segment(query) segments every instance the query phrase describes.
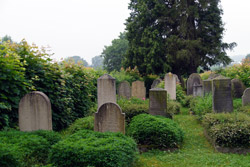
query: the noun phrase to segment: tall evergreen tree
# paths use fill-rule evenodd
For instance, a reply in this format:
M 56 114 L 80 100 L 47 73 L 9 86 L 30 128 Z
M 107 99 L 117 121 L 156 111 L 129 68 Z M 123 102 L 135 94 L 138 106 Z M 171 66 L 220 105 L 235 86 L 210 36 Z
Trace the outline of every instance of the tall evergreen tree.
M 130 16 L 126 21 L 127 36 L 129 43 L 129 47 L 125 56 L 124 67 L 138 67 L 141 74 L 160 74 L 170 71 L 178 75 L 194 73 L 199 66 L 206 69 L 215 64 L 229 64 L 231 60 L 226 53 L 226 49 L 232 49 L 235 45 L 235 43 L 228 44 L 222 42 L 223 34 L 224 29 L 221 16 L 222 14 L 222 10 L 219 6 L 220 4 L 220 0 L 131 0 L 129 7 L 131 11 Z

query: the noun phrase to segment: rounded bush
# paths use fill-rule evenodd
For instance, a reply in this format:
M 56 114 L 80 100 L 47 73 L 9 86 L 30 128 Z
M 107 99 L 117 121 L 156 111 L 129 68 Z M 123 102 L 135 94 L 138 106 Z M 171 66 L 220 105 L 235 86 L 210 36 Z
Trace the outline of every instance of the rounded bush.
M 36 130 L 38 131 L 34 131 L 30 133 L 33 134 L 40 136 L 44 138 L 48 141 L 51 146 L 55 144 L 56 143 L 61 140 L 61 135 L 57 132 L 45 130 Z
M 18 159 L 16 155 L 15 154 L 15 149 L 12 145 L 1 143 L 0 144 L 0 166 L 3 167 L 19 167 L 20 165 L 18 161 Z
M 137 153 L 137 149 L 136 144 L 133 139 L 124 135 L 120 133 L 113 133 L 109 132 L 103 133 L 86 130 L 82 130 L 77 132 L 74 134 L 59 142 L 52 147 L 49 160 L 54 166 L 61 167 L 65 167 L 72 166 L 70 167 L 87 166 L 110 167 L 127 167 L 132 166 L 136 158 Z
M 77 119 L 74 123 L 70 125 L 68 129 L 67 129 L 65 133 L 68 134 L 72 134 L 80 130 L 94 130 L 94 118 L 93 116 L 90 116 L 86 117 Z
M 132 120 L 128 129 L 127 134 L 135 139 L 138 144 L 142 145 L 146 145 L 158 148 L 175 148 L 179 147 L 183 140 L 184 134 L 183 132 L 176 123 L 172 120 L 171 119 L 159 116 L 154 116 L 146 114 L 140 114 L 142 115 L 135 116 Z

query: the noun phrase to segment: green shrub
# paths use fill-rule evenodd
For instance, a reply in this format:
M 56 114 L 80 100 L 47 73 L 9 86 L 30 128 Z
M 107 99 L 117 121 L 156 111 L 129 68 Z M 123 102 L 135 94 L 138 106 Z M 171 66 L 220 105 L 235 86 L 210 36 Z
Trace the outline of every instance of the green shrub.
M 172 116 L 176 114 L 179 114 L 180 112 L 181 106 L 179 102 L 171 100 L 170 100 L 168 101 L 167 102 L 167 114 L 170 114 Z
M 234 111 L 238 111 L 240 107 L 241 109 L 242 105 L 242 99 L 240 98 L 236 98 L 238 99 L 233 99 L 233 103 Z
M 62 139 L 60 134 L 57 132 L 45 130 L 36 130 L 38 131 L 33 131 L 29 133 L 32 134 L 40 136 L 44 138 L 48 141 L 51 146 L 53 145 Z
M 50 161 L 54 166 L 63 167 L 70 167 L 87 166 L 110 167 L 127 167 L 132 166 L 136 159 L 137 153 L 136 143 L 130 138 L 119 133 L 114 133 L 108 132 L 104 133 L 96 132 L 92 131 L 82 130 L 70 136 L 56 144 L 52 148 L 50 155 Z
M 250 115 L 250 105 L 245 105 L 247 106 L 242 106 L 238 108 L 238 112 L 242 112 L 247 114 Z
M 176 87 L 176 100 L 182 104 L 183 106 L 185 102 L 186 103 L 185 99 L 186 97 L 185 92 L 183 90 L 182 86 L 179 84 L 177 84 Z
M 68 129 L 67 129 L 65 133 L 68 134 L 66 135 L 72 134 L 78 131 L 86 129 L 84 130 L 94 130 L 94 116 L 89 116 L 87 117 L 77 119 L 74 123 L 70 125 Z
M 18 158 L 21 165 L 22 166 L 28 167 L 34 164 L 39 163 L 43 164 L 46 162 L 50 148 L 51 147 L 48 141 L 44 138 L 40 136 L 32 134 L 33 133 L 14 131 L 3 131 L 1 132 L 0 133 L 0 143 L 10 145 L 14 147 L 16 153 L 15 153 Z
M 128 129 L 127 134 L 135 139 L 138 144 L 152 146 L 156 148 L 174 148 L 179 147 L 183 140 L 183 136 L 184 136 L 183 132 L 179 127 L 173 120 L 159 116 L 154 116 L 146 114 L 142 114 L 134 117 L 131 122 Z
M 16 155 L 15 150 L 16 150 L 14 146 L 9 144 L 4 143 L 0 143 L 0 166 L 3 167 L 19 167 L 20 165 L 18 157 Z
M 126 105 L 122 106 L 122 112 L 125 113 L 126 122 L 129 124 L 134 116 L 141 114 L 147 114 L 149 109 L 149 108 L 148 104 L 129 104 L 131 105 Z
M 192 111 L 197 115 L 199 120 L 202 120 L 202 118 L 205 114 L 213 112 L 212 111 L 212 96 L 213 95 L 209 94 L 202 97 L 198 97 L 200 96 L 195 97 L 191 100 L 190 107 L 191 111 Z
M 184 97 L 183 101 L 180 102 L 183 107 L 187 107 L 190 108 L 190 104 L 193 98 L 193 96 L 191 95 L 187 96 L 184 96 Z
M 250 116 L 247 115 L 243 113 L 219 113 L 221 114 L 216 113 L 218 114 L 209 114 L 205 115 L 203 120 L 202 123 L 205 128 L 207 131 L 208 135 L 212 138 L 216 145 L 224 147 L 250 147 Z

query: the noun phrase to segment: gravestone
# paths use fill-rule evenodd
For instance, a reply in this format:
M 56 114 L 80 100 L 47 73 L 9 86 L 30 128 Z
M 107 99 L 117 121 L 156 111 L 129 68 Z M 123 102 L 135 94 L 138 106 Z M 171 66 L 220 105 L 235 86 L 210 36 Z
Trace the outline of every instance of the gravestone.
M 211 80 L 222 75 L 219 74 L 213 73 L 211 73 L 208 78 L 210 80 Z
M 125 114 L 121 112 L 123 111 L 121 109 L 116 103 L 109 102 L 104 104 L 103 104 L 99 107 L 97 112 L 95 113 L 94 128 L 95 131 L 104 132 L 110 131 L 111 132 L 120 132 L 124 134 L 125 134 Z
M 146 89 L 144 85 L 144 82 L 142 81 L 136 81 L 132 83 L 132 96 L 135 97 L 142 99 L 145 99 L 146 97 Z
M 114 78 L 107 74 L 105 74 L 98 78 L 97 83 L 97 87 L 98 107 L 99 107 L 103 104 L 107 102 L 111 102 L 116 103 L 116 83 Z
M 173 75 L 175 74 L 170 73 L 167 73 L 164 78 L 165 82 L 165 90 L 167 90 L 168 95 L 169 93 L 169 98 L 172 100 L 176 100 L 176 81 L 177 83 L 176 78 L 177 77 Z
M 27 94 L 20 100 L 18 112 L 19 116 L 19 125 L 20 131 L 26 131 L 45 130 L 52 130 L 52 119 L 51 104 L 49 98 L 43 93 L 38 91 L 34 91 Z
M 198 75 L 200 74 L 194 73 L 190 75 L 187 81 L 187 95 L 193 95 L 193 88 L 194 84 L 198 85 L 202 85 L 202 81 L 200 76 Z
M 177 75 L 175 74 L 173 74 L 176 79 L 176 83 L 180 83 L 180 81 Z
M 232 94 L 234 98 L 241 98 L 245 89 L 246 88 L 241 80 L 237 79 L 233 79 L 232 81 L 231 79 L 232 89 Z
M 151 87 L 151 89 L 155 88 L 161 81 L 161 79 L 155 79 L 152 84 Z
M 168 116 L 167 115 L 167 91 L 161 88 L 154 88 L 149 90 L 149 114 L 154 115 Z
M 118 95 L 124 97 L 128 99 L 131 97 L 131 91 L 130 84 L 126 81 L 124 81 L 120 83 L 118 89 Z
M 233 103 L 231 91 L 231 80 L 228 78 L 221 76 L 214 78 L 212 82 L 212 87 L 213 105 L 213 110 L 215 113 L 228 112 L 233 112 Z
M 249 88 L 245 89 L 245 90 L 242 97 L 242 104 L 243 106 L 250 105 L 250 88 Z
M 204 96 L 207 94 L 212 93 L 212 80 L 210 79 L 205 80 L 203 82 L 203 86 Z
M 203 95 L 203 86 L 201 85 L 196 84 L 198 83 L 194 83 L 193 90 L 193 96 L 196 97 L 194 96 L 198 96 L 202 97 Z

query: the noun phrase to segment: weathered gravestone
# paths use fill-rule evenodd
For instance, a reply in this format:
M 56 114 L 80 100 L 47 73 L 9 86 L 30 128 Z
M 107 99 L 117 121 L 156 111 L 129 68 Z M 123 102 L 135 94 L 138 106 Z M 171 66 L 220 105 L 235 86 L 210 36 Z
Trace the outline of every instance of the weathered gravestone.
M 187 81 L 187 95 L 193 95 L 193 87 L 195 84 L 198 85 L 202 85 L 202 81 L 200 76 L 198 75 L 200 74 L 194 73 L 190 75 Z
M 231 91 L 231 79 L 224 77 L 220 76 L 213 79 L 212 83 L 212 87 L 213 105 L 213 110 L 215 113 L 228 112 L 233 112 L 233 103 Z
M 176 83 L 177 82 L 176 76 L 173 76 L 175 75 L 171 73 L 167 73 L 164 78 L 165 82 L 165 90 L 167 90 L 168 95 L 169 93 L 169 98 L 173 100 L 176 100 Z
M 95 131 L 104 132 L 110 131 L 111 132 L 120 132 L 124 134 L 125 134 L 125 114 L 121 112 L 123 111 L 121 109 L 116 103 L 109 102 L 104 104 L 103 104 L 99 107 L 97 112 L 95 113 L 94 128 Z
M 213 73 L 211 73 L 208 78 L 210 80 L 211 80 L 222 75 L 219 74 Z
M 212 93 L 212 80 L 210 79 L 206 79 L 208 80 L 204 80 L 203 83 L 203 88 L 204 94 L 203 92 L 204 96 L 207 94 Z
M 151 87 L 151 89 L 155 88 L 159 83 L 161 83 L 162 80 L 160 79 L 155 79 L 152 84 Z
M 52 130 L 52 121 L 51 104 L 49 99 L 44 93 L 37 91 L 33 91 L 33 92 L 26 94 L 21 100 L 19 104 L 19 111 L 18 109 L 19 117 L 19 127 L 21 131 L 26 131 L 45 130 Z
M 118 95 L 124 97 L 128 99 L 131 97 L 131 91 L 130 84 L 126 81 L 124 81 L 120 83 L 118 89 Z
M 201 85 L 196 84 L 198 83 L 194 83 L 193 90 L 193 96 L 198 96 L 202 97 L 203 95 L 203 86 Z
M 167 115 L 167 91 L 161 88 L 154 88 L 149 90 L 149 114 L 154 115 L 168 116 Z
M 97 81 L 97 84 L 98 106 L 99 107 L 103 104 L 107 102 L 112 102 L 116 103 L 116 83 L 114 78 L 107 74 L 103 74 Z
M 241 98 L 243 94 L 243 93 L 246 88 L 241 80 L 237 79 L 233 79 L 232 81 L 231 79 L 232 89 L 232 94 L 234 98 Z
M 175 74 L 173 74 L 176 79 L 176 83 L 180 83 L 180 81 L 177 75 Z
M 144 85 L 144 82 L 142 81 L 136 81 L 132 83 L 132 96 L 135 97 L 142 99 L 145 99 L 146 97 L 146 89 Z
M 245 90 L 242 97 L 242 104 L 243 106 L 250 105 L 250 88 L 249 88 L 245 89 Z

